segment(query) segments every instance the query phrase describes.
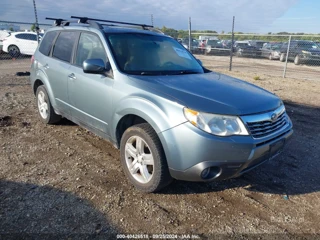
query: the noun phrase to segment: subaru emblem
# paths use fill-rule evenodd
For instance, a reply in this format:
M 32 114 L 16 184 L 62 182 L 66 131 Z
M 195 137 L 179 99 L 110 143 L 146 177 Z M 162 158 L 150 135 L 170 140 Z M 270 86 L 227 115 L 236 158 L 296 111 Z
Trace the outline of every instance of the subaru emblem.
M 274 113 L 271 115 L 271 120 L 274 121 L 277 119 L 277 115 L 278 114 Z

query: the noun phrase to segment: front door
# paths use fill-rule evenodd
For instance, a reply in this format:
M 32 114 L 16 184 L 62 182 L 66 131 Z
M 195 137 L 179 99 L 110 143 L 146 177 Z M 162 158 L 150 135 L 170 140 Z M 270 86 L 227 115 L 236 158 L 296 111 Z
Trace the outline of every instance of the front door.
M 108 135 L 109 135 L 108 126 L 110 122 L 111 112 L 111 91 L 113 84 L 113 79 L 102 74 L 92 74 L 84 73 L 82 66 L 84 60 L 91 59 L 101 59 L 106 63 L 108 60 L 105 50 L 98 35 L 92 33 L 84 32 L 81 33 L 77 49 L 74 64 L 69 68 L 68 90 L 71 107 L 71 113 L 73 118 L 75 118 L 83 124 L 96 129 Z

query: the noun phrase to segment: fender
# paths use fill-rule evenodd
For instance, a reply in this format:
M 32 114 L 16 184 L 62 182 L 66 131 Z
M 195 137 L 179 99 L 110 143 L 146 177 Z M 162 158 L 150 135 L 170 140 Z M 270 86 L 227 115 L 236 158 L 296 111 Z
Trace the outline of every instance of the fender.
M 159 102 L 157 101 L 159 104 L 141 96 L 131 96 L 124 99 L 118 103 L 111 122 L 113 131 L 112 132 L 112 139 L 116 139 L 116 129 L 119 122 L 123 117 L 130 114 L 138 116 L 142 118 L 148 122 L 158 134 L 162 132 L 178 125 L 187 121 L 183 116 L 183 107 L 178 103 L 166 100 L 172 104 L 166 104 L 166 109 L 163 109 Z
M 34 85 L 36 81 L 37 80 L 41 80 L 44 85 L 46 89 L 49 96 L 50 102 L 54 109 L 57 109 L 57 107 L 53 92 L 47 76 L 43 70 L 38 69 L 36 72 L 36 76 L 30 79 L 36 79 L 32 84 L 32 89 L 34 89 Z

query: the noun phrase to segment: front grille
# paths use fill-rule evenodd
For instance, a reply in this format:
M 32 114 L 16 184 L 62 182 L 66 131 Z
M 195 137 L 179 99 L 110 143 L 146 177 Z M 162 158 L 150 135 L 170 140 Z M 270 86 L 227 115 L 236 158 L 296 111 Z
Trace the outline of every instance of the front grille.
M 288 123 L 288 122 L 285 111 L 282 114 L 278 116 L 278 117 L 275 121 L 271 121 L 271 119 L 267 121 L 249 122 L 247 122 L 247 127 L 248 125 L 251 135 L 255 138 L 261 138 L 272 134 L 278 131 Z

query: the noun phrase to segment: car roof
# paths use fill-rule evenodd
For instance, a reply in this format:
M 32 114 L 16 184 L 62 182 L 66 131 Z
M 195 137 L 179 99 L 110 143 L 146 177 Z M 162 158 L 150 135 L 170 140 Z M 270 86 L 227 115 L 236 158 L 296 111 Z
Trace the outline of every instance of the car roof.
M 74 25 L 76 26 L 56 26 L 49 29 L 46 31 L 57 31 L 76 30 L 83 30 L 95 32 L 100 31 L 101 33 L 101 31 L 107 34 L 112 33 L 138 33 L 152 35 L 159 36 L 163 36 L 170 37 L 161 33 L 156 32 L 152 30 L 147 30 L 136 28 L 125 27 L 113 26 L 103 26 L 103 29 L 99 30 L 95 28 L 88 26 Z
M 26 32 L 22 31 L 20 32 L 11 32 L 11 35 L 22 34 L 30 34 L 37 35 L 37 33 L 33 32 Z

